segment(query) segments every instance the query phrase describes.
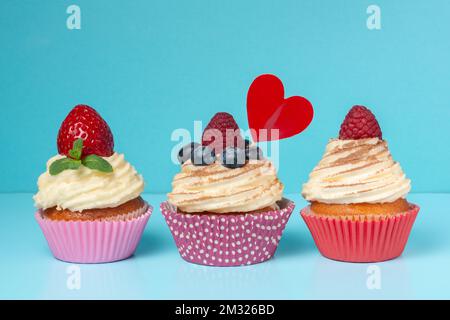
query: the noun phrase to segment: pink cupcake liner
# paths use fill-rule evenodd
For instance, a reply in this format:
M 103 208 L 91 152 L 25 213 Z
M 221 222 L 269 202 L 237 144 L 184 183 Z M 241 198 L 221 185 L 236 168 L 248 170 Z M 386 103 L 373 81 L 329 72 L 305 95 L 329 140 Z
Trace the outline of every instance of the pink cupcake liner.
M 181 257 L 188 262 L 211 266 L 236 266 L 249 265 L 263 262 L 269 259 L 274 255 L 283 231 L 290 216 L 295 206 L 294 202 L 284 198 L 280 203 L 280 209 L 261 213 L 217 214 L 189 214 L 177 212 L 176 207 L 167 202 L 161 203 L 161 211 L 170 229 Z
M 43 218 L 40 210 L 36 212 L 35 217 L 44 234 L 50 249 L 55 258 L 63 261 L 77 263 L 103 263 L 116 261 L 125 259 L 129 257 L 134 253 L 141 238 L 143 232 L 152 212 L 152 207 L 149 205 L 146 211 L 139 210 L 126 215 L 129 218 L 125 220 L 123 215 L 120 219 L 110 220 L 88 221 L 56 221 Z
M 416 205 L 410 204 L 411 206 L 409 211 L 395 215 L 391 217 L 384 217 L 377 219 L 370 219 L 357 221 L 343 218 L 324 217 L 310 213 L 310 206 L 306 207 L 301 211 L 301 215 L 308 227 L 319 251 L 324 256 L 331 259 L 348 262 L 379 262 L 396 258 L 401 255 L 405 247 L 414 222 L 420 208 Z

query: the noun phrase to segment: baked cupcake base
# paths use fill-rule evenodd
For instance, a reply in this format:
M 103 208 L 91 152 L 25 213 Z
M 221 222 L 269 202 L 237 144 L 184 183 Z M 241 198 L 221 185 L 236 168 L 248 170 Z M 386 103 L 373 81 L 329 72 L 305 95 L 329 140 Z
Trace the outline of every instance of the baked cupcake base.
M 143 232 L 152 212 L 152 207 L 144 202 L 145 206 L 125 214 L 125 213 L 102 219 L 92 220 L 75 220 L 51 219 L 47 218 L 41 209 L 36 212 L 35 217 L 48 243 L 49 247 L 55 258 L 66 262 L 83 263 L 103 263 L 116 261 L 125 259 L 129 257 L 134 253 L 141 238 Z
M 404 199 L 401 198 L 393 202 L 385 203 L 365 203 L 343 204 L 332 204 L 317 202 L 311 202 L 311 209 L 315 214 L 337 216 L 347 216 L 370 215 L 388 215 L 395 214 L 403 212 L 408 211 L 410 206 L 408 202 Z
M 59 210 L 55 207 L 46 209 L 42 211 L 42 215 L 44 218 L 56 221 L 60 220 L 69 221 L 81 221 L 116 220 L 125 220 L 136 217 L 139 214 L 145 212 L 148 205 L 140 196 L 119 206 L 112 208 L 90 209 L 83 210 L 82 212 L 75 212 L 67 209 Z
M 286 224 L 295 206 L 294 202 L 284 199 L 279 202 L 280 209 L 257 213 L 201 214 L 190 214 L 177 212 L 176 207 L 167 202 L 161 203 L 161 210 L 170 229 L 182 259 L 192 263 L 211 266 L 238 266 L 249 265 L 263 262 L 271 258 L 275 252 Z
M 413 204 L 409 204 L 409 210 L 400 213 L 390 214 L 384 214 L 350 215 L 345 214 L 332 216 L 317 214 L 311 211 L 311 206 L 306 207 L 301 211 L 301 215 L 306 223 L 321 254 L 326 257 L 335 260 L 349 262 L 379 262 L 396 258 L 401 255 L 406 245 L 411 230 L 416 217 L 419 211 L 419 206 Z

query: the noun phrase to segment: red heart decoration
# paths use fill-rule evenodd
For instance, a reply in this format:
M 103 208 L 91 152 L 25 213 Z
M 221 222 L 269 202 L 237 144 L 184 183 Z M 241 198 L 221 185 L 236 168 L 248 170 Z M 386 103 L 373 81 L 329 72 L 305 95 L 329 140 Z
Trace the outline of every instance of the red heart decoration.
M 248 91 L 247 98 L 247 111 L 249 128 L 252 129 L 252 136 L 254 141 L 271 141 L 284 139 L 300 133 L 308 127 L 312 120 L 314 113 L 312 104 L 305 98 L 298 96 L 293 96 L 288 98 L 284 98 L 284 89 L 282 81 L 274 75 L 268 74 L 264 74 L 256 78 L 251 85 Z M 278 137 L 274 132 L 270 129 L 278 129 Z M 260 129 L 266 129 L 265 131 Z

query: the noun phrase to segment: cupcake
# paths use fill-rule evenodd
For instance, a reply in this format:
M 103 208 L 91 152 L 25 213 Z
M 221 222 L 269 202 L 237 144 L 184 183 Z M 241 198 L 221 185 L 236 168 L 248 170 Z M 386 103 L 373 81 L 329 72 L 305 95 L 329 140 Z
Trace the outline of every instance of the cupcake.
M 410 189 L 410 184 L 398 162 L 393 160 L 386 141 L 382 139 L 381 129 L 375 117 L 370 110 L 363 106 L 353 106 L 342 123 L 338 139 L 331 139 L 327 145 L 322 159 L 310 174 L 308 182 L 303 185 L 302 196 L 312 204 L 302 210 L 301 214 L 309 229 L 321 254 L 331 259 L 352 262 L 375 262 L 397 258 L 403 251 L 413 224 L 419 210 L 418 206 L 407 201 L 406 197 Z
M 178 158 L 181 164 L 181 172 L 175 175 L 172 184 L 172 190 L 168 195 L 168 201 L 161 204 L 161 210 L 171 231 L 182 258 L 189 262 L 212 266 L 235 266 L 255 264 L 270 259 L 274 254 L 286 224 L 294 207 L 293 202 L 283 198 L 283 184 L 278 180 L 275 167 L 270 161 L 263 157 L 261 149 L 247 140 L 243 140 L 236 122 L 229 113 L 217 113 L 206 127 L 202 137 L 202 143 L 190 143 L 180 150 Z
M 47 170 L 38 178 L 38 193 L 33 197 L 38 210 L 35 215 L 53 254 L 56 258 L 67 262 L 88 263 L 110 262 L 127 258 L 134 253 L 153 208 L 140 197 L 144 187 L 143 177 L 125 160 L 124 155 L 115 152 L 113 136 L 107 122 L 92 108 L 85 105 L 76 105 L 61 124 L 57 140 L 58 154 L 47 161 Z

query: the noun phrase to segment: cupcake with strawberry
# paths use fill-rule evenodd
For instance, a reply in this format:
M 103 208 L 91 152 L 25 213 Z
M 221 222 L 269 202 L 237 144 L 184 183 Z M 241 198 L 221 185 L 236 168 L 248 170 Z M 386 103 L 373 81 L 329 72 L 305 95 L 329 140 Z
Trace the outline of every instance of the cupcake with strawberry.
M 107 122 L 92 108 L 85 105 L 76 105 L 61 124 L 57 140 L 58 154 L 47 161 L 47 170 L 38 178 L 38 191 L 34 198 L 37 209 L 36 218 L 54 256 L 63 261 L 83 263 L 93 263 L 110 262 L 127 258 L 134 253 L 151 213 L 152 209 L 140 196 L 144 188 L 144 180 L 125 159 L 124 155 L 115 152 L 113 136 Z
M 308 182 L 303 185 L 302 196 L 312 204 L 300 212 L 311 232 L 319 251 L 326 257 L 336 260 L 355 262 L 374 262 L 392 259 L 399 256 L 403 251 L 413 224 L 419 210 L 418 206 L 407 201 L 406 197 L 410 189 L 410 181 L 405 175 L 399 163 L 393 160 L 386 141 L 382 139 L 382 133 L 376 118 L 369 109 L 363 106 L 353 106 L 342 123 L 338 139 L 331 139 L 326 147 L 325 152 L 321 160 L 311 173 Z
M 173 177 L 172 190 L 168 195 L 168 201 L 161 204 L 161 210 L 171 231 L 182 258 L 189 262 L 212 266 L 235 266 L 259 263 L 270 259 L 274 254 L 285 226 L 294 207 L 294 203 L 283 198 L 283 184 L 278 180 L 275 166 L 264 157 L 259 147 L 242 138 L 240 131 L 233 117 L 229 113 L 220 112 L 213 117 L 203 132 L 201 143 L 191 143 L 185 146 L 179 152 L 178 157 L 182 171 Z

